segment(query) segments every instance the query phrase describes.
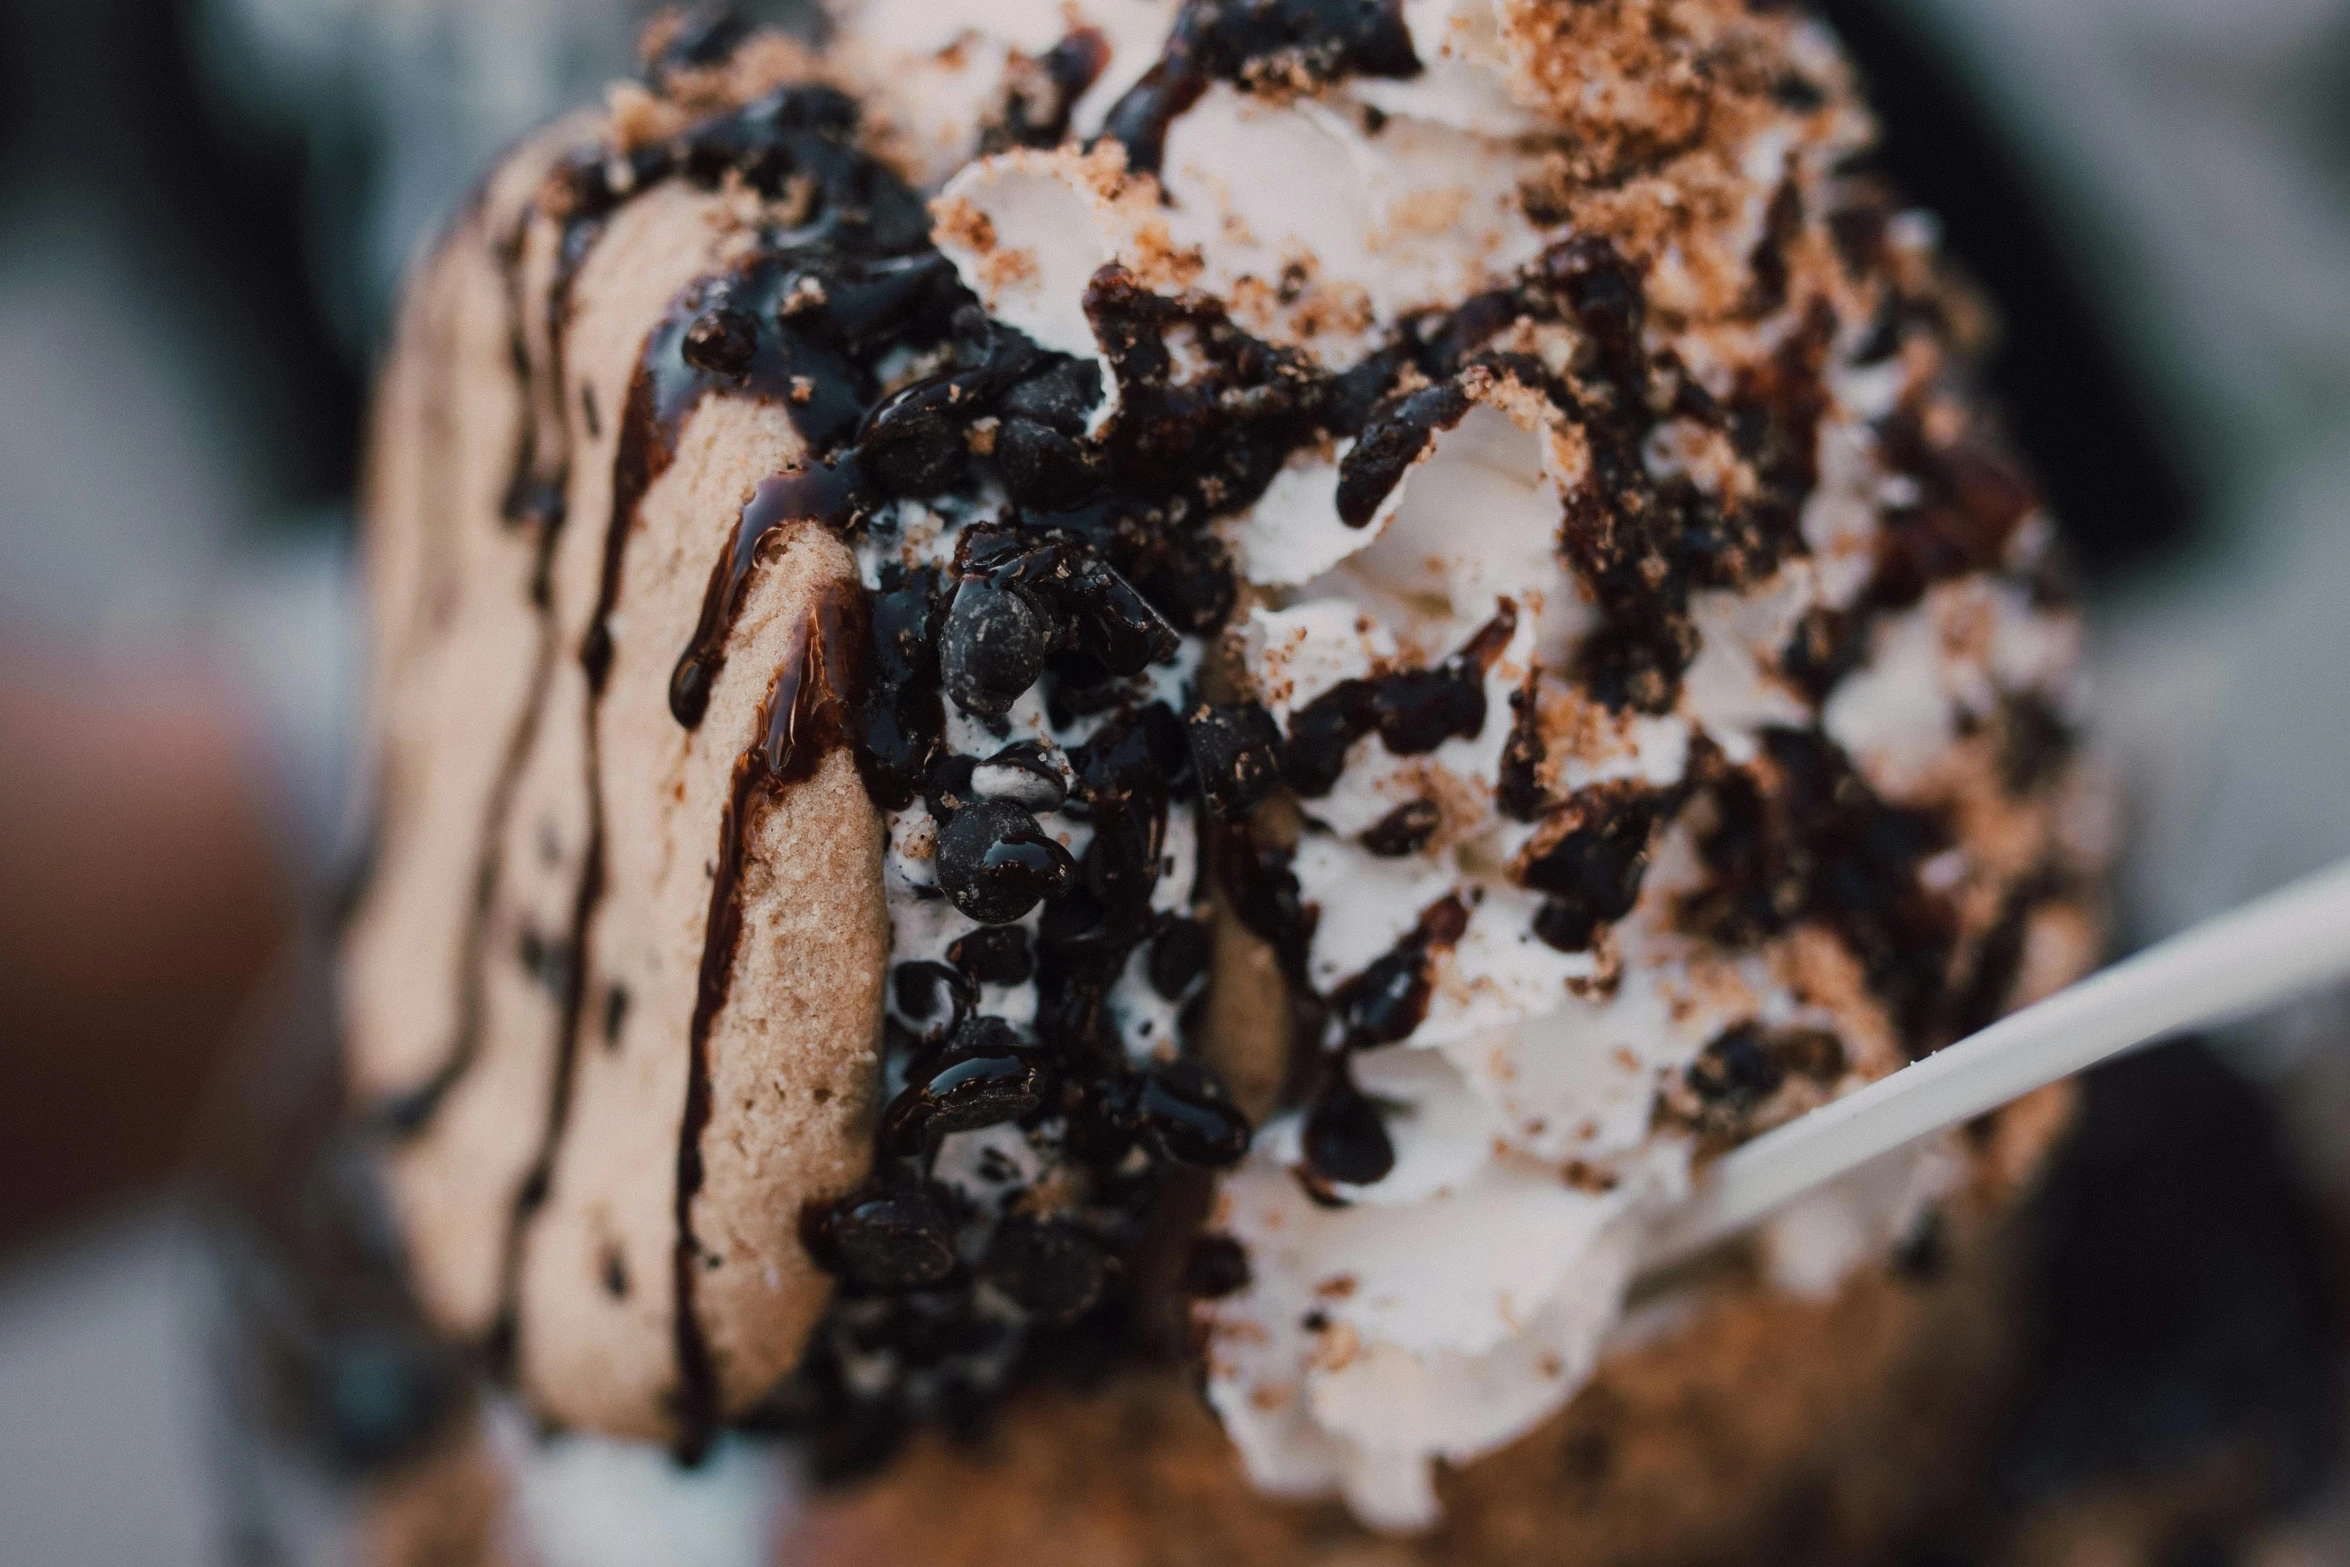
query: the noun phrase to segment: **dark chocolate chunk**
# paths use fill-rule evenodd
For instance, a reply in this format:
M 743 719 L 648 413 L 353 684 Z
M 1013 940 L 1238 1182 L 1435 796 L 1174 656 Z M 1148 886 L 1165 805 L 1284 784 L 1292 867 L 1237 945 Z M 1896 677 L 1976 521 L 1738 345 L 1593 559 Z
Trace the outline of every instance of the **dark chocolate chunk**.
M 1278 783 L 1281 735 L 1269 712 L 1253 701 L 1228 704 L 1201 704 L 1190 713 L 1186 723 L 1189 747 L 1201 788 L 1203 802 L 1212 815 L 1229 821 L 1243 817 L 1255 809 Z
M 1076 864 L 1065 848 L 1045 833 L 1031 812 L 1004 801 L 978 800 L 957 811 L 938 832 L 935 862 L 939 886 L 963 913 L 986 924 L 1005 924 L 1018 919 L 1041 900 L 1066 892 L 1076 876 Z
M 1062 1221 L 1020 1217 L 1006 1220 L 996 1233 L 982 1268 L 983 1276 L 1017 1304 L 1046 1322 L 1062 1323 L 1080 1316 L 1100 1301 L 1114 1264 L 1102 1242 L 1075 1225 Z
M 975 982 L 1002 985 L 1025 984 L 1035 973 L 1035 962 L 1026 930 L 1014 925 L 986 926 L 962 936 L 948 947 L 947 959 Z
M 1647 868 L 1650 842 L 1658 825 L 1679 802 L 1676 794 L 1615 782 L 1580 791 L 1560 812 L 1559 827 L 1539 836 L 1514 873 L 1522 885 L 1550 895 L 1537 917 L 1536 932 L 1549 944 L 1567 952 L 1587 949 L 1597 926 L 1623 918 L 1634 906 Z
M 694 316 L 685 329 L 678 349 L 686 364 L 698 370 L 725 377 L 739 377 L 748 372 L 758 348 L 759 331 L 757 321 L 743 310 L 717 305 Z
M 1037 420 L 1007 418 L 997 430 L 994 455 L 998 473 L 1010 498 L 1021 507 L 1060 511 L 1080 504 L 1102 489 L 1104 475 L 1099 457 L 1075 438 Z
M 1152 942 L 1147 971 L 1152 988 L 1170 1002 L 1179 1000 L 1206 971 L 1211 955 L 1211 937 L 1206 923 L 1179 915 L 1166 921 Z
M 1091 411 L 1099 404 L 1103 393 L 1100 367 L 1095 361 L 1056 356 L 1042 368 L 1012 386 L 1001 399 L 1005 417 L 1034 422 L 1068 437 L 1083 434 Z
M 1765 1050 L 1760 1027 L 1750 1022 L 1731 1027 L 1708 1044 L 1687 1071 L 1687 1082 L 1700 1098 L 1741 1111 L 1751 1109 L 1777 1091 L 1784 1079 L 1784 1072 Z
M 1251 1277 L 1247 1251 L 1238 1240 L 1228 1235 L 1209 1233 L 1195 1237 L 1186 1259 L 1181 1286 L 1186 1295 L 1200 1299 L 1221 1299 L 1237 1293 L 1249 1285 Z
M 956 594 L 939 642 L 939 659 L 946 692 L 967 711 L 982 716 L 1001 716 L 1038 678 L 1056 639 L 1051 621 L 1026 592 L 967 580 Z
M 1367 1186 L 1383 1179 L 1394 1168 L 1394 1149 L 1377 1106 L 1355 1084 L 1342 1059 L 1332 1064 L 1307 1114 L 1302 1133 L 1303 1153 L 1307 1170 L 1324 1181 Z
M 966 1018 L 977 1001 L 973 985 L 959 969 L 941 963 L 918 960 L 898 964 L 892 973 L 892 993 L 898 1014 L 917 1026 L 922 1043 L 935 1043 L 953 1033 Z
M 979 1017 L 967 1020 L 946 1045 L 884 1110 L 880 1130 L 881 1145 L 892 1154 L 907 1156 L 921 1153 L 948 1134 L 1023 1119 L 1044 1104 L 1051 1085 L 1050 1073 L 1039 1056 L 1001 1018 Z
M 980 797 L 1009 801 L 1039 814 L 1058 809 L 1067 797 L 1067 782 L 1062 768 L 1039 741 L 1021 741 L 974 765 L 972 786 Z
M 1247 1154 L 1252 1129 L 1219 1076 L 1201 1063 L 1181 1059 L 1155 1066 L 1144 1073 L 1133 1111 L 1144 1141 L 1163 1156 L 1179 1163 L 1212 1168 L 1230 1167 Z
M 825 1242 L 839 1273 L 853 1283 L 870 1289 L 896 1291 L 936 1284 L 951 1275 L 957 1266 L 952 1226 L 942 1204 L 924 1187 L 908 1185 L 857 1194 L 836 1205 L 825 1221 Z
M 1371 854 L 1384 858 L 1402 858 L 1421 852 L 1432 839 L 1441 822 L 1442 812 L 1434 801 L 1422 798 L 1408 801 L 1398 806 L 1361 834 L 1359 840 Z

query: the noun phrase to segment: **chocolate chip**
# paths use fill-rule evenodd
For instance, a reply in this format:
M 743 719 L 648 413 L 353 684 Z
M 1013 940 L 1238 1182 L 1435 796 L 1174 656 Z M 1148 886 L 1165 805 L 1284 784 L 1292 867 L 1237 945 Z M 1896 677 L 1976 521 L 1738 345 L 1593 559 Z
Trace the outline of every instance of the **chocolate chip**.
M 1248 1287 L 1252 1277 L 1246 1249 L 1232 1236 L 1220 1234 L 1203 1234 L 1195 1238 L 1186 1259 L 1181 1286 L 1186 1295 L 1200 1299 L 1222 1299 Z
M 857 453 L 864 468 L 886 493 L 905 496 L 932 496 L 952 486 L 967 462 L 968 450 L 964 430 L 978 408 L 964 377 L 949 375 L 914 383 L 892 394 L 867 416 L 858 437 Z
M 1096 556 L 1080 555 L 1062 589 L 1074 617 L 1077 648 L 1099 660 L 1114 676 L 1135 676 L 1151 664 L 1172 659 L 1180 645 L 1179 635 L 1130 582 Z
M 1335 787 L 1351 747 L 1376 729 L 1378 721 L 1377 690 L 1371 681 L 1345 679 L 1292 714 L 1290 731 L 1281 760 L 1282 775 L 1299 795 L 1309 799 L 1325 797 Z
M 1596 938 L 1600 922 L 1586 905 L 1578 900 L 1549 898 L 1539 906 L 1531 923 L 1532 932 L 1546 944 L 1558 951 L 1572 953 L 1590 950 Z
M 1100 368 L 1094 361 L 1056 357 L 1047 368 L 1015 384 L 1002 398 L 1005 416 L 1034 421 L 1065 436 L 1082 435 L 1090 413 L 1102 396 Z
M 946 754 L 938 756 L 930 770 L 923 792 L 930 814 L 942 825 L 979 798 L 973 783 L 976 765 L 975 759 L 959 754 Z
M 1065 510 L 1085 501 L 1102 488 L 1102 465 L 1077 440 L 1039 421 L 1008 417 L 998 428 L 994 453 L 998 473 L 1010 498 L 1020 506 L 1049 511 Z
M 1026 931 L 1017 925 L 997 925 L 972 931 L 949 946 L 947 959 L 975 982 L 999 985 L 1025 984 L 1035 974 L 1035 962 Z
M 956 1265 L 952 1227 L 943 1207 L 930 1192 L 919 1186 L 856 1194 L 837 1205 L 827 1219 L 825 1239 L 843 1277 L 870 1289 L 896 1291 L 934 1284 L 951 1275 Z
M 1219 1076 L 1200 1062 L 1178 1059 L 1147 1070 L 1134 1104 L 1135 1117 L 1145 1142 L 1164 1157 L 1188 1165 L 1222 1169 L 1237 1163 L 1248 1151 L 1252 1129 Z
M 1074 1225 L 1062 1221 L 1013 1218 L 999 1227 L 982 1268 L 983 1276 L 1017 1304 L 1047 1322 L 1068 1322 L 1100 1302 L 1113 1264 L 1102 1242 Z
M 984 924 L 1006 924 L 1018 919 L 1041 900 L 1067 891 L 1075 878 L 1076 864 L 1064 847 L 1044 833 L 1033 814 L 1006 801 L 979 800 L 958 811 L 938 833 L 936 859 L 938 883 L 959 910 Z
M 945 1047 L 883 1111 L 879 1138 L 885 1150 L 905 1157 L 920 1153 L 948 1134 L 1022 1119 L 1042 1106 L 1050 1085 L 1050 1075 L 1042 1061 L 1001 1018 L 982 1017 L 966 1020 Z
M 759 329 L 756 319 L 744 311 L 721 305 L 700 312 L 687 326 L 678 349 L 688 365 L 711 374 L 732 377 L 743 375 L 750 367 L 757 351 Z
M 1765 1048 L 1760 1029 L 1751 1022 L 1731 1027 L 1708 1044 L 1686 1072 L 1689 1086 L 1700 1098 L 1741 1111 L 1753 1108 L 1774 1093 L 1784 1080 L 1784 1073 Z
M 1308 1112 L 1301 1137 L 1307 1169 L 1324 1180 L 1355 1185 L 1370 1185 L 1384 1178 L 1394 1168 L 1394 1150 L 1378 1108 L 1354 1083 L 1343 1062 L 1333 1065 Z
M 1582 791 L 1568 803 L 1566 821 L 1576 824 L 1531 855 L 1517 870 L 1520 883 L 1551 896 L 1537 920 L 1537 934 L 1559 950 L 1576 951 L 1588 948 L 1596 926 L 1622 918 L 1634 906 L 1647 869 L 1650 841 L 1657 826 L 1674 802 L 1673 795 L 1624 784 L 1602 784 Z
M 959 969 L 940 963 L 920 960 L 898 964 L 892 975 L 892 988 L 898 1014 L 920 1026 L 919 1038 L 925 1043 L 934 1043 L 948 1036 L 968 1015 L 976 999 L 972 985 Z
M 1426 754 L 1453 737 L 1474 738 L 1483 729 L 1487 707 L 1482 681 L 1469 671 L 1448 665 L 1435 669 L 1401 671 L 1379 683 L 1379 731 L 1386 747 L 1397 756 Z
M 1432 839 L 1441 822 L 1441 811 L 1434 801 L 1422 798 L 1408 801 L 1392 810 L 1360 835 L 1362 846 L 1373 855 L 1384 858 L 1402 858 L 1421 852 Z
M 1185 724 L 1189 748 L 1200 783 L 1203 801 L 1212 815 L 1230 821 L 1246 816 L 1262 802 L 1279 780 L 1280 731 L 1268 711 L 1254 701 L 1229 704 L 1201 704 L 1190 713 Z
M 1008 747 L 974 766 L 973 787 L 982 798 L 1006 800 L 1041 814 L 1058 809 L 1067 797 L 1067 781 L 1061 768 L 1041 743 L 1027 740 Z
M 1052 622 L 1025 592 L 967 580 L 957 592 L 940 639 L 939 658 L 946 691 L 969 713 L 990 717 L 1003 715 L 1038 678 L 1055 640 Z
M 1168 1001 L 1179 1001 L 1206 969 L 1212 952 L 1209 928 L 1199 920 L 1179 916 L 1168 920 L 1153 940 L 1147 966 L 1148 977 L 1154 991 Z

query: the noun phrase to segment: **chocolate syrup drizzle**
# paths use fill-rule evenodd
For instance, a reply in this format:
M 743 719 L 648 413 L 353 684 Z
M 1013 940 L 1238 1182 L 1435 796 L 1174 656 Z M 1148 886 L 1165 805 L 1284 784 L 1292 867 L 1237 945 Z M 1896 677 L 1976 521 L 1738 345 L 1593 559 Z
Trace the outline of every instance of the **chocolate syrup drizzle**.
M 1131 169 L 1157 172 L 1163 159 L 1165 139 L 1173 121 L 1195 104 L 1215 79 L 1246 88 L 1269 87 L 1306 90 L 1356 76 L 1408 78 L 1423 70 L 1402 15 L 1402 0 L 1187 0 L 1157 63 L 1109 110 L 1103 135 L 1124 145 Z
M 539 625 L 523 710 L 501 753 L 475 857 L 474 889 L 465 911 L 466 928 L 460 940 L 457 1014 L 450 1044 L 439 1067 L 423 1082 L 376 1105 L 372 1117 L 397 1137 L 419 1136 L 479 1057 L 486 1012 L 487 931 L 501 881 L 503 849 L 523 769 L 533 747 L 554 672 L 556 648 L 547 577 L 555 542 L 564 519 L 569 469 L 568 432 L 561 419 L 561 393 L 545 390 L 561 360 L 558 346 L 544 372 L 531 350 L 522 277 L 527 236 L 539 210 L 536 202 L 525 204 L 510 230 L 490 241 L 507 311 L 508 354 L 523 399 L 516 446 L 500 512 L 508 526 L 531 529 L 536 535 L 530 594 Z M 542 458 L 538 427 L 551 402 L 555 415 L 553 457 Z M 567 314 L 550 309 L 547 319 L 559 346 Z M 439 356 L 453 378 L 459 357 L 445 350 Z M 442 515 L 457 516 L 457 507 L 444 499 Z
M 860 690 L 864 635 L 862 599 L 849 584 L 835 581 L 814 597 L 797 624 L 755 719 L 756 740 L 736 759 L 719 829 L 719 854 L 712 885 L 689 1040 L 688 1084 L 678 1149 L 674 1210 L 677 1235 L 673 1257 L 673 1325 L 680 1376 L 680 1452 L 697 1458 L 719 1422 L 717 1377 L 694 1305 L 704 1254 L 693 1223 L 692 1206 L 705 1181 L 701 1141 L 710 1111 L 709 1030 L 728 996 L 742 929 L 741 873 L 758 813 L 815 770 L 825 753 L 847 743 Z

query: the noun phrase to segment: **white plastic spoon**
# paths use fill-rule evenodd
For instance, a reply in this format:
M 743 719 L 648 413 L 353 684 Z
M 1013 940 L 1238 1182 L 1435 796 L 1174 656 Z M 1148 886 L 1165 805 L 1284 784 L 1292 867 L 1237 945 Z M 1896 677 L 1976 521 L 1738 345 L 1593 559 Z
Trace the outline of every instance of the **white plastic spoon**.
M 1643 1248 L 1643 1271 L 1655 1272 L 1743 1229 L 1789 1200 L 1892 1150 L 2143 1044 L 2278 1006 L 2350 975 L 2350 860 L 2164 940 L 1907 1067 L 1740 1146 L 1711 1166 L 1688 1201 L 1660 1215 Z

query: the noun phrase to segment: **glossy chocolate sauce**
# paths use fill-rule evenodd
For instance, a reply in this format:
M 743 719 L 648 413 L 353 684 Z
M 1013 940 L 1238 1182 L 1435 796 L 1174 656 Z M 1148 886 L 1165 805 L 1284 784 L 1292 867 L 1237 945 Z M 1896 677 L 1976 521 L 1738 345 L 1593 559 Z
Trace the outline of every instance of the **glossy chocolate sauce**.
M 697 1458 L 716 1428 L 718 1415 L 715 1373 L 693 1304 L 704 1255 L 693 1224 L 692 1205 L 704 1182 L 701 1136 L 710 1116 L 709 1032 L 728 995 L 742 928 L 740 881 L 749 839 L 763 811 L 795 783 L 811 775 L 825 754 L 848 743 L 861 680 L 864 638 L 862 597 L 851 584 L 836 581 L 815 597 L 793 629 L 787 649 L 755 717 L 756 740 L 737 758 L 720 824 L 720 850 L 712 885 L 694 1012 L 688 1033 L 689 1072 L 675 1183 L 674 1326 L 680 1376 L 680 1453 Z
M 1425 1020 L 1433 994 L 1435 959 L 1463 936 L 1470 918 L 1470 907 L 1455 893 L 1429 906 L 1395 946 L 1329 994 L 1330 1027 L 1336 1039 L 1327 1052 L 1318 1088 L 1306 1114 L 1302 1142 L 1308 1176 L 1326 1183 L 1370 1184 L 1383 1178 L 1393 1166 L 1394 1152 L 1376 1105 L 1355 1084 L 1348 1058 L 1355 1051 L 1406 1040 Z
M 1423 70 L 1402 15 L 1402 0 L 1187 0 L 1157 63 L 1110 109 L 1103 134 L 1126 147 L 1129 168 L 1156 172 L 1163 158 L 1166 135 L 1175 120 L 1198 101 L 1212 81 L 1223 80 L 1245 88 L 1270 87 L 1306 90 L 1353 76 L 1405 78 Z
M 743 507 L 729 551 L 714 568 L 694 636 L 673 672 L 669 696 L 672 714 L 687 728 L 698 727 L 706 710 L 710 690 L 724 667 L 726 646 L 763 548 L 790 522 L 811 521 L 842 530 L 851 520 L 862 476 L 852 456 L 832 465 L 823 463 L 763 479 Z

